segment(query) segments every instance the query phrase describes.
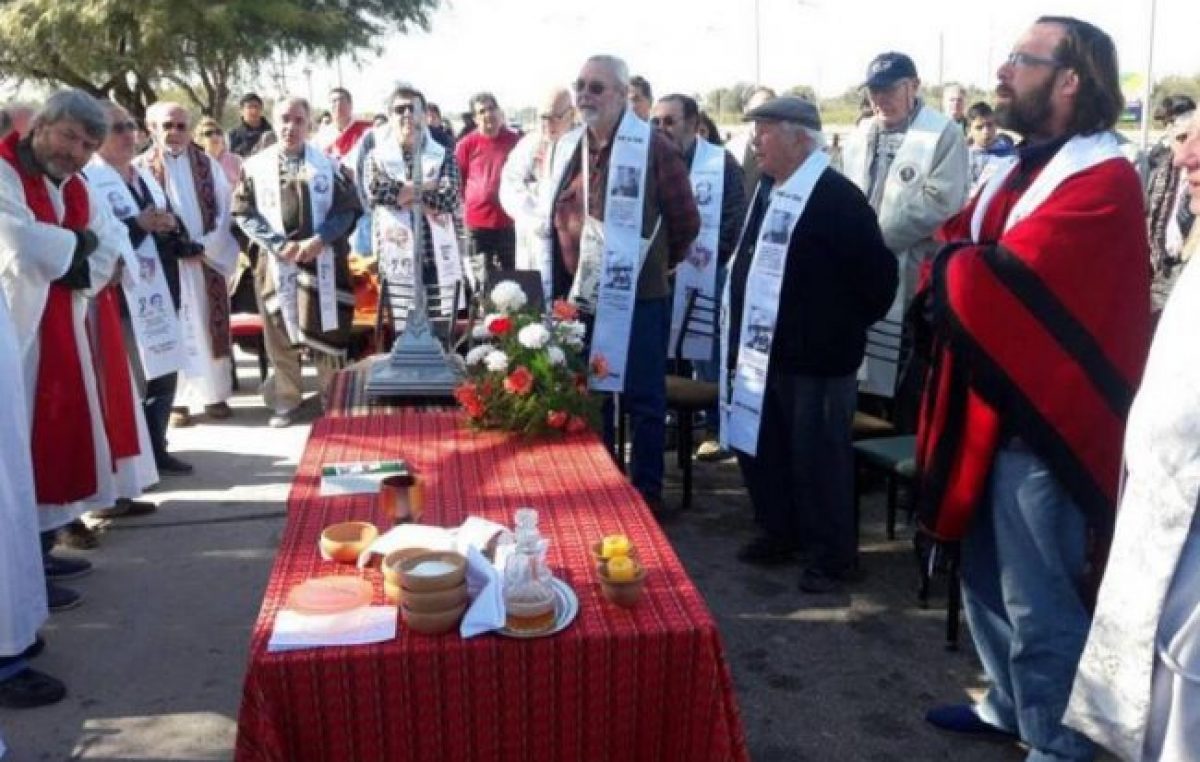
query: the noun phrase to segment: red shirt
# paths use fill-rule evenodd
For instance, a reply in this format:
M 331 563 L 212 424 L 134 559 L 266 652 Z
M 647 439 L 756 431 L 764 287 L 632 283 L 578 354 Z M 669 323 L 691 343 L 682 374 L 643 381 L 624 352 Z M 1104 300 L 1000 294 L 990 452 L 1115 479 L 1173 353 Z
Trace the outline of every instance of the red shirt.
M 502 170 L 508 155 L 518 142 L 520 135 L 503 126 L 495 137 L 489 137 L 477 130 L 460 140 L 455 149 L 455 156 L 461 176 L 465 210 L 465 222 L 470 229 L 500 229 L 513 227 L 513 220 L 504 212 L 499 199 L 499 190 Z

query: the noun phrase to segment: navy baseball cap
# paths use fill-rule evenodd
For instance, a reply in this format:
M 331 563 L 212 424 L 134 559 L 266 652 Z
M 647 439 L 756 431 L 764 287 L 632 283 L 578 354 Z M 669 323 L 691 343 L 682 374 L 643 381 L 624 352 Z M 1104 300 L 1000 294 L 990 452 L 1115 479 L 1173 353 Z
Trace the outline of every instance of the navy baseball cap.
M 914 78 L 918 77 L 915 65 L 910 56 L 897 52 L 885 52 L 875 57 L 868 66 L 866 80 L 862 86 L 873 89 L 880 89 L 889 87 L 904 78 Z

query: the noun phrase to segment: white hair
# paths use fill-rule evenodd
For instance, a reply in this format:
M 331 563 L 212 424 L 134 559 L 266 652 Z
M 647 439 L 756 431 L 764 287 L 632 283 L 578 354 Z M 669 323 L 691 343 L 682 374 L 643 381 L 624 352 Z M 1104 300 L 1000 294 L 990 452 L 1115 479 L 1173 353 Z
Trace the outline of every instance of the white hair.
M 152 125 L 156 127 L 162 124 L 166 119 L 171 111 L 176 110 L 183 110 L 186 114 L 186 110 L 180 103 L 169 101 L 158 101 L 147 108 L 145 119 L 148 126 Z M 189 125 L 191 120 L 189 113 L 188 117 Z
M 812 144 L 812 151 L 821 150 L 825 148 L 827 144 L 826 138 L 823 132 L 806 126 L 801 125 L 800 129 L 808 138 Z
M 630 76 L 628 67 L 624 60 L 615 56 L 603 54 L 590 56 L 585 62 L 585 65 L 590 64 L 598 64 L 608 69 L 620 88 L 624 90 L 628 90 L 630 83 Z
M 275 102 L 273 110 L 273 115 L 278 115 L 284 113 L 294 105 L 298 105 L 302 106 L 310 122 L 312 121 L 312 109 L 308 100 L 304 97 L 291 95 L 285 95 Z

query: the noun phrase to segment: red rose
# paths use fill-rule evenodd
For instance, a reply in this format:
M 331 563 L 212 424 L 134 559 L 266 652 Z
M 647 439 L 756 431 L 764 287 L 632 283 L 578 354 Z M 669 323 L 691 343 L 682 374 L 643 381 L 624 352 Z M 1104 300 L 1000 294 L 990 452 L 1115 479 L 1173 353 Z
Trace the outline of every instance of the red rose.
M 569 433 L 578 433 L 583 431 L 587 428 L 587 424 L 585 420 L 578 416 L 571 416 L 567 424 L 566 428 Z
M 485 324 L 488 331 L 495 336 L 502 336 L 510 332 L 513 327 L 513 321 L 510 317 L 504 316 L 499 316 L 489 319 Z
M 550 411 L 547 415 L 547 424 L 554 429 L 563 429 L 568 423 L 569 416 L 565 411 L 557 410 L 555 411 Z
M 574 320 L 578 317 L 578 310 L 576 306 L 566 300 L 560 299 L 556 299 L 552 306 L 552 313 L 553 317 L 561 321 Z
M 454 396 L 459 403 L 465 406 L 474 403 L 478 403 L 479 399 L 475 385 L 469 382 L 458 385 L 454 392 Z
M 534 382 L 534 378 L 531 372 L 524 366 L 517 366 L 506 378 L 504 382 L 504 387 L 508 392 L 520 396 L 528 395 L 532 390 Z

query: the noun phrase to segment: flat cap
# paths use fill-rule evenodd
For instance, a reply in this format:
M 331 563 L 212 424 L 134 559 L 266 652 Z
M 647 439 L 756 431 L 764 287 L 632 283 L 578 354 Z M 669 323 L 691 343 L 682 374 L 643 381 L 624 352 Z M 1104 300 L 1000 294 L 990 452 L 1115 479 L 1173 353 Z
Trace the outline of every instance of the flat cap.
M 820 115 L 816 105 L 808 100 L 795 96 L 781 96 L 770 100 L 744 114 L 743 121 L 763 120 L 793 122 L 817 131 L 822 130 Z
M 868 66 L 864 87 L 875 89 L 886 88 L 903 78 L 914 78 L 918 76 L 914 62 L 907 54 L 896 52 L 885 52 L 875 57 Z

